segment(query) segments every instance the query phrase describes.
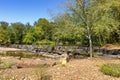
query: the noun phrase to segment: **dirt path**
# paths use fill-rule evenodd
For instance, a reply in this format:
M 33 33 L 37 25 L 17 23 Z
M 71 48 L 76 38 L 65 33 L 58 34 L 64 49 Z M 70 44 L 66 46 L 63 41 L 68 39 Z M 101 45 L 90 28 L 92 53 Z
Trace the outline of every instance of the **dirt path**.
M 105 63 L 110 62 L 118 63 L 119 62 L 120 64 L 120 60 L 104 60 L 106 61 L 99 59 L 90 60 L 88 59 L 83 59 L 79 60 L 74 60 L 69 63 L 68 64 L 66 67 L 60 67 L 60 65 L 54 66 L 50 71 L 50 72 L 52 75 L 52 80 L 120 80 L 120 78 L 113 77 L 105 75 L 101 72 L 100 71 L 98 66 L 97 65 L 101 63 Z
M 8 80 L 11 79 L 12 80 L 12 78 L 17 78 L 18 80 L 24 80 L 24 78 L 28 79 L 28 80 L 30 79 L 31 80 L 34 79 L 34 72 L 33 71 L 35 70 L 33 68 L 21 68 L 21 69 L 6 69 L 6 70 L 0 70 L 0 77 L 1 79 L 0 80 L 2 80 L 3 78 Z M 1 77 L 2 77 L 2 78 Z

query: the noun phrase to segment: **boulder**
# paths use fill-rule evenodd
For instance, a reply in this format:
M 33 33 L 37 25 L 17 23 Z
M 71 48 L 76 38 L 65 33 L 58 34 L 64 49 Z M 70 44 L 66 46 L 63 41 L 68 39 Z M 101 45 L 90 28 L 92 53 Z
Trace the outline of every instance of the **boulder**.
M 66 65 L 69 60 L 69 57 L 66 53 L 61 55 L 60 64 L 64 66 Z
M 118 55 L 117 58 L 120 59 L 120 55 Z

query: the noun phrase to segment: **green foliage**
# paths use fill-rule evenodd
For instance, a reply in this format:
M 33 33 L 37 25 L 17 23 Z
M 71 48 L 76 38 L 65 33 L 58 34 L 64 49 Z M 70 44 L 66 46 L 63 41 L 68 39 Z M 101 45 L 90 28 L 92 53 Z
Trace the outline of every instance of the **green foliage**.
M 94 30 L 93 33 L 94 31 L 94 36 L 95 38 L 93 38 L 98 40 L 95 42 L 99 42 L 97 44 L 101 45 L 105 44 L 108 39 L 109 39 L 111 30 L 110 29 L 108 25 L 106 23 L 106 19 L 107 21 L 106 17 L 103 17 L 102 19 L 95 24 Z M 97 37 L 98 38 L 96 38 L 96 37 Z
M 74 54 L 76 53 L 74 49 L 72 52 L 71 50 L 71 54 L 74 55 L 76 55 Z
M 50 45 L 51 49 L 54 50 L 55 44 L 53 41 Z
M 10 43 L 10 39 L 8 29 L 8 23 L 6 22 L 0 22 L 0 44 L 5 44 Z
M 33 54 L 28 53 L 18 52 L 7 52 L 6 54 L 2 53 L 0 53 L 0 56 L 10 56 L 22 58 L 34 58 L 32 57 L 37 58 L 51 58 L 51 56 L 48 56 L 37 53 L 31 53 Z
M 14 65 L 16 64 L 14 63 L 7 62 L 3 62 L 1 63 L 0 64 L 0 69 L 5 69 L 10 68 Z
M 28 31 L 26 35 L 24 36 L 23 43 L 30 44 L 36 43 L 38 41 L 43 39 L 44 33 L 40 27 L 35 27 L 37 28 L 31 27 Z
M 2 21 L 1 20 L 0 25 L 3 29 L 7 29 L 8 27 L 8 23 L 3 21 Z
M 76 26 L 74 27 L 64 25 L 62 26 L 59 27 L 59 26 L 55 28 L 53 29 L 55 29 L 53 35 L 53 39 L 54 41 L 59 40 L 59 42 L 62 42 L 64 46 L 65 45 L 76 45 L 76 44 L 80 45 L 82 42 L 84 31 L 84 29 L 82 28 L 80 28 Z M 80 43 L 77 43 L 78 41 Z
M 35 33 L 34 37 L 36 38 L 36 41 L 42 40 L 45 35 L 44 36 L 44 32 L 40 27 L 36 27 L 35 29 Z
M 44 39 L 46 40 L 42 40 L 35 43 L 38 45 L 48 45 L 52 48 L 50 49 L 54 49 L 55 43 L 52 41 L 48 40 Z
M 54 33 L 53 34 L 53 39 L 55 40 L 59 40 L 59 42 L 61 42 L 66 45 L 73 43 L 75 45 L 78 41 L 80 44 L 78 45 L 88 45 L 89 41 L 88 40 L 90 36 L 93 43 L 93 45 L 101 46 L 107 43 L 116 43 L 120 41 L 120 36 L 119 32 L 120 32 L 119 26 L 119 22 L 120 18 L 119 19 L 120 11 L 119 4 L 120 4 L 119 0 L 111 0 L 113 1 L 105 0 L 95 0 L 97 1 L 91 0 L 75 0 L 78 1 L 76 4 L 74 0 L 67 0 L 66 8 L 66 12 L 64 14 L 60 15 L 55 18 L 55 22 L 56 22 L 58 26 L 56 28 Z M 78 27 L 75 31 L 74 29 L 75 25 L 77 27 Z M 80 33 L 76 34 L 77 30 Z M 78 30 L 82 28 L 84 30 Z M 90 4 L 88 5 L 86 7 L 86 4 Z M 77 38 L 76 36 L 77 34 Z
M 41 27 L 42 25 L 43 28 L 49 26 L 49 24 L 48 20 L 44 18 L 40 18 L 37 22 L 36 25 L 37 27 Z
M 3 44 L 7 44 L 5 43 L 9 42 L 8 35 L 7 36 L 7 31 L 0 27 L 0 43 Z
M 13 52 L 8 52 L 4 55 L 2 56 L 10 56 L 23 58 L 31 58 L 36 55 L 34 54 L 28 54 L 20 52 L 15 53 Z
M 101 63 L 98 63 L 97 66 L 101 68 L 103 68 L 101 67 L 105 64 Z
M 26 35 L 24 36 L 23 43 L 29 44 L 33 44 L 31 43 L 35 42 L 35 40 L 36 40 L 34 36 L 35 34 L 35 30 L 32 26 L 28 31 Z
M 87 57 L 91 55 L 87 53 L 81 53 L 83 54 L 79 54 L 82 55 L 83 57 Z
M 43 40 L 36 42 L 36 44 L 41 45 L 48 45 L 53 44 L 55 43 L 51 41 L 44 39 L 46 40 Z
M 40 18 L 36 23 L 36 25 L 34 26 L 41 28 L 43 30 L 44 34 L 44 39 L 49 39 L 47 40 L 51 39 L 52 31 L 52 27 L 47 19 L 43 18 Z
M 109 64 L 105 64 L 99 67 L 102 69 L 100 69 L 104 74 L 116 77 L 120 77 L 120 64 L 116 64 L 110 63 Z
M 20 44 L 22 43 L 23 37 L 24 36 L 26 32 L 26 28 L 24 24 L 20 23 L 16 22 L 18 23 L 12 23 L 9 30 L 10 32 L 10 37 L 11 43 Z

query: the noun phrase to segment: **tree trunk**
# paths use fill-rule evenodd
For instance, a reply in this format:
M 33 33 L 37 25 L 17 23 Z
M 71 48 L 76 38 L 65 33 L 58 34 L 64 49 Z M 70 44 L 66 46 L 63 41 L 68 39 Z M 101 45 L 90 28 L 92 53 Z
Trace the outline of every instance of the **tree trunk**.
M 94 57 L 93 56 L 93 52 L 92 45 L 92 40 L 91 33 L 90 26 L 86 26 L 87 31 L 88 35 L 89 43 L 89 50 L 90 58 Z M 87 23 L 86 22 L 86 24 L 87 24 Z
M 92 39 L 90 33 L 89 36 L 89 47 L 90 51 L 89 49 L 90 54 L 90 58 L 94 57 L 93 56 L 92 44 Z

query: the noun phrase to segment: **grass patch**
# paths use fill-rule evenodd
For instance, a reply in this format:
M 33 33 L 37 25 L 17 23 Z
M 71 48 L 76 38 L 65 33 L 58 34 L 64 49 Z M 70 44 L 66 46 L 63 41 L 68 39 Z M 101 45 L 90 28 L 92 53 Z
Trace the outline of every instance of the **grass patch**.
M 7 56 L 19 57 L 24 58 L 32 58 L 33 56 L 33 54 L 28 54 L 20 52 L 7 52 L 6 55 Z
M 36 68 L 34 71 L 35 76 L 34 80 L 51 80 L 51 74 L 50 76 L 47 72 L 48 67 L 45 66 L 45 67 Z
M 100 66 L 100 69 L 104 74 L 116 77 L 120 77 L 120 64 L 108 63 L 106 64 L 104 64 Z
M 13 52 L 9 51 L 11 52 L 8 51 L 7 53 L 0 53 L 0 56 L 10 56 L 23 58 L 34 58 L 32 57 L 37 58 L 52 58 L 48 56 L 46 56 L 42 55 L 44 54 L 34 53 L 30 53 L 18 52 Z
M 5 62 L 1 62 L 0 65 L 0 69 L 2 69 L 13 68 L 11 67 L 15 65 L 15 63 Z
M 42 40 L 35 43 L 38 45 L 49 45 L 51 49 L 54 49 L 55 45 L 56 44 L 52 41 L 44 39 L 45 40 Z
M 80 55 L 84 57 L 89 57 L 91 55 L 88 53 L 81 53 Z

